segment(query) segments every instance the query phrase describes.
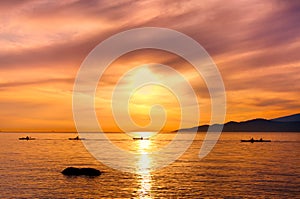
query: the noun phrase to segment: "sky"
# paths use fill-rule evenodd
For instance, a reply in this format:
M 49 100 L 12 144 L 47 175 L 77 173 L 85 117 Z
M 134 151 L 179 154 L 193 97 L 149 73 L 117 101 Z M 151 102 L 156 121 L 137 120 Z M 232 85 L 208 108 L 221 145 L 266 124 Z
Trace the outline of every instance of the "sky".
M 230 0 L 225 2 L 217 0 L 209 1 L 176 1 L 172 0 L 158 1 L 97 1 L 93 0 L 89 1 L 33 1 L 12 0 L 0 2 L 0 115 L 0 131 L 75 131 L 72 109 L 72 95 L 75 78 L 80 66 L 91 50 L 104 40 L 117 33 L 134 28 L 149 27 L 159 27 L 172 29 L 184 33 L 195 40 L 204 47 L 216 64 L 222 76 L 226 90 L 227 104 L 226 121 L 241 121 L 256 118 L 273 118 L 300 112 L 300 55 L 300 2 L 296 0 L 285 1 L 281 0 L 260 1 Z M 120 129 L 114 120 L 110 104 L 113 89 L 121 77 L 136 66 L 149 63 L 162 63 L 175 69 L 185 76 L 196 93 L 200 109 L 200 124 L 210 123 L 210 99 L 204 81 L 196 75 L 189 63 L 172 53 L 149 49 L 129 53 L 120 57 L 111 64 L 99 81 L 95 102 L 98 120 L 104 131 L 119 131 Z M 151 121 L 149 114 L 152 105 L 157 104 L 164 106 L 167 118 L 162 130 L 174 130 L 179 126 L 180 108 L 175 96 L 164 88 L 157 86 L 149 86 L 136 91 L 130 99 L 129 109 L 133 121 L 140 127 L 146 127 Z M 133 83 L 141 77 L 164 79 L 170 83 L 178 84 L 171 75 L 155 67 L 145 66 L 144 68 L 129 75 L 121 85 L 129 92 Z M 161 114 L 160 109 L 153 111 L 156 118 Z

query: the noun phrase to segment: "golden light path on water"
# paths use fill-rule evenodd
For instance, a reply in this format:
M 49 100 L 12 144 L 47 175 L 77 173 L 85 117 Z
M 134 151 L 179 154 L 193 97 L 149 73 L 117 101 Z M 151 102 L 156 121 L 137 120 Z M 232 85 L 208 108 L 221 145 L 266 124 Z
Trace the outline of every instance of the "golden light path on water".
M 148 199 L 153 198 L 151 193 L 152 181 L 150 170 L 151 170 L 152 160 L 150 156 L 149 155 L 149 151 L 151 151 L 152 146 L 151 139 L 147 140 L 137 140 L 135 141 L 138 154 L 140 154 L 139 160 L 137 164 L 137 169 L 136 173 L 139 175 L 138 179 L 140 186 L 138 190 L 138 192 L 139 198 Z M 141 137 L 146 133 L 142 133 L 138 135 Z

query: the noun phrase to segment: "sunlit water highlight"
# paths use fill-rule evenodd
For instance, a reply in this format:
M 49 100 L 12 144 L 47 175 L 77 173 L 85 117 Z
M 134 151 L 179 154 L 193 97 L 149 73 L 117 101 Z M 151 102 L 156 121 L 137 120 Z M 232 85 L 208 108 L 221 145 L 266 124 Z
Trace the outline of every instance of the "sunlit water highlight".
M 300 139 L 300 133 L 223 133 L 221 139 L 210 154 L 201 160 L 197 157 L 205 134 L 199 133 L 187 152 L 179 159 L 170 165 L 153 172 L 151 170 L 153 163 L 149 155 L 152 150 L 157 150 L 171 141 L 174 135 L 170 134 L 159 134 L 149 140 L 134 140 L 126 134 L 108 134 L 111 141 L 122 148 L 138 154 L 139 159 L 135 166 L 136 174 L 125 173 L 110 168 L 95 160 L 86 150 L 81 142 L 68 140 L 69 136 L 74 138 L 77 134 L 62 134 L 35 133 L 29 135 L 38 139 L 24 142 L 17 139 L 28 134 L 1 133 L 0 154 L 0 198 L 130 198 L 201 198 L 205 197 L 214 198 L 240 198 L 244 197 L 255 198 L 297 198 L 300 194 L 300 153 L 299 149 Z M 104 172 L 101 176 L 93 178 L 87 177 L 66 177 L 59 172 L 68 166 L 97 168 Z M 258 139 L 262 137 L 273 141 L 270 143 L 240 143 L 239 139 L 248 139 L 252 137 Z

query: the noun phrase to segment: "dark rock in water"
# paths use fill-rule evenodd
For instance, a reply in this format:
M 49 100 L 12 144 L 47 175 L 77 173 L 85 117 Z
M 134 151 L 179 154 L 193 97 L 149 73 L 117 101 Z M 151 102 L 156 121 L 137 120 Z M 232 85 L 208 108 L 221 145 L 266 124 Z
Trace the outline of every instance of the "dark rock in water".
M 63 175 L 74 176 L 84 175 L 89 176 L 97 176 L 101 175 L 101 171 L 98 170 L 93 168 L 81 168 L 69 167 L 65 169 L 61 172 Z

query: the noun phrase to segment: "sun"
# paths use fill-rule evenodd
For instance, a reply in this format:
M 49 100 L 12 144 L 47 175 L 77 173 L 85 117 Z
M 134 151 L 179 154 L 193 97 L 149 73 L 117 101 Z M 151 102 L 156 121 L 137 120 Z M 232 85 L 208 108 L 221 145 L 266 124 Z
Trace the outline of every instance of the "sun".
M 144 65 L 139 67 L 135 69 L 134 68 L 132 72 L 131 85 L 134 89 L 135 88 L 142 86 L 145 82 L 155 83 L 159 82 L 157 75 L 150 70 L 148 65 L 146 64 Z

